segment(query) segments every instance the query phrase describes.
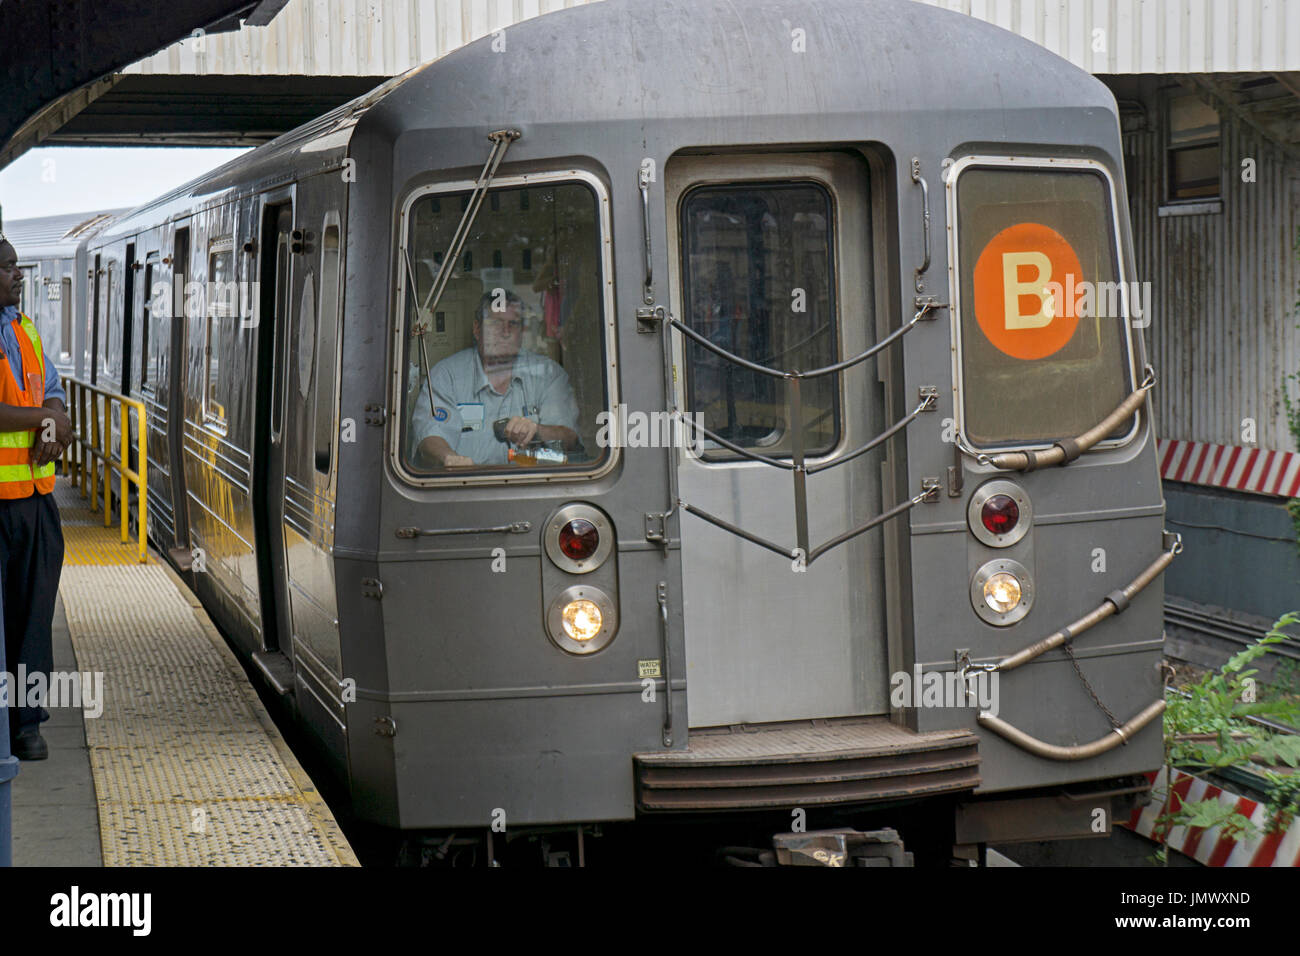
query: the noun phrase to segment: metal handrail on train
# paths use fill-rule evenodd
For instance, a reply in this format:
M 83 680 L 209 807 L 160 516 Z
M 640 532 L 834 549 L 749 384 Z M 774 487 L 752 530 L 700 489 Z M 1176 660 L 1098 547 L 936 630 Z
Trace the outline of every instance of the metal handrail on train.
M 68 413 L 72 423 L 74 439 L 64 453 L 64 474 L 80 487 L 81 498 L 92 497 L 92 511 L 99 507 L 99 471 L 101 461 L 104 468 L 104 527 L 111 527 L 112 521 L 111 470 L 117 470 L 120 482 L 119 499 L 122 544 L 129 541 L 129 506 L 128 485 L 133 484 L 137 491 L 137 526 L 140 563 L 147 563 L 147 421 L 144 403 L 65 375 L 63 381 L 69 398 Z M 130 414 L 133 410 L 135 414 L 137 442 L 137 468 L 130 466 Z M 119 411 L 120 453 L 115 457 L 110 446 L 114 407 Z
M 1133 598 L 1161 574 L 1182 550 L 1182 536 L 1166 532 L 1163 551 L 1126 586 L 1105 596 L 1100 604 L 1087 614 L 1043 639 L 995 662 L 974 665 L 967 658 L 959 666 L 960 679 L 964 682 L 968 673 L 993 673 L 1009 671 L 1028 663 L 1050 650 L 1066 645 L 1079 635 L 1106 619 L 1127 609 Z M 1075 761 L 1097 756 L 1127 742 L 1139 731 L 1165 711 L 1166 703 L 1162 697 L 1122 724 L 1115 722 L 1107 735 L 1088 743 L 1068 746 L 1054 745 L 1038 739 L 988 712 L 978 713 L 978 723 L 1019 747 L 1042 758 L 1061 761 Z
M 932 500 L 938 492 L 928 488 L 858 526 L 814 548 L 809 543 L 806 479 L 810 475 L 857 458 L 881 444 L 905 428 L 921 413 L 936 408 L 936 395 L 925 394 L 916 408 L 882 433 L 855 450 L 830 461 L 811 466 L 806 463 L 802 432 L 804 427 L 801 382 L 842 372 L 877 354 L 900 339 L 939 306 L 929 300 L 921 302 L 912 318 L 859 354 L 814 370 L 779 370 L 755 363 L 718 345 L 671 315 L 664 324 L 665 333 L 674 328 L 691 341 L 730 363 L 753 372 L 784 380 L 788 387 L 788 411 L 791 439 L 791 462 L 786 462 L 753 452 L 725 439 L 686 416 L 679 417 L 689 423 L 698 440 L 701 434 L 717 444 L 745 458 L 792 472 L 794 480 L 796 547 L 787 548 L 738 527 L 713 514 L 683 501 L 675 500 L 674 505 L 719 528 L 783 556 L 803 560 L 805 567 L 826 552 L 907 511 L 923 501 Z M 664 355 L 672 355 L 667 342 Z

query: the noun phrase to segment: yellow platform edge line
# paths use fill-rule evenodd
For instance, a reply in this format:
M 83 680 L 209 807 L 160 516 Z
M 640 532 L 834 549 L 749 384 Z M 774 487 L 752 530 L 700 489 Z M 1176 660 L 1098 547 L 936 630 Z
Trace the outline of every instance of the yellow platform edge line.
M 174 570 L 169 563 L 157 556 L 153 555 L 191 608 L 202 630 L 236 680 L 261 727 L 266 734 L 287 772 L 302 795 L 305 810 L 317 828 L 324 842 L 341 866 L 361 866 L 359 861 L 325 801 L 294 755 L 255 692 L 249 684 L 247 676 L 235 655 L 194 594 Z

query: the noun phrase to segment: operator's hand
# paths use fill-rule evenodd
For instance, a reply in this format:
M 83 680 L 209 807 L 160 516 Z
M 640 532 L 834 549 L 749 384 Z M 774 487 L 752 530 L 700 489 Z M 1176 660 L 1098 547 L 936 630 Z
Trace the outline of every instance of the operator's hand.
M 510 442 L 520 446 L 525 446 L 531 442 L 536 434 L 539 427 L 537 423 L 525 417 L 516 416 L 509 419 L 504 429 L 505 435 Z
M 455 454 L 445 455 L 443 462 L 444 467 L 461 467 L 472 466 L 475 462 L 469 457 Z

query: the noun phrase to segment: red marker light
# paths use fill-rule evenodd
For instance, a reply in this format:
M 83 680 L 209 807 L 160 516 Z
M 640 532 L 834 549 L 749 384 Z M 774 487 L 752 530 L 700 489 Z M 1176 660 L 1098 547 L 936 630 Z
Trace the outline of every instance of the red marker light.
M 592 557 L 598 548 L 600 540 L 598 529 L 591 522 L 580 518 L 575 518 L 567 523 L 559 532 L 558 541 L 561 550 L 565 556 L 574 561 L 583 561 Z
M 1019 519 L 1019 509 L 1014 499 L 1004 494 L 998 494 L 991 497 L 984 504 L 981 510 L 981 520 L 985 528 L 991 533 L 997 535 L 1005 535 L 1014 529 Z

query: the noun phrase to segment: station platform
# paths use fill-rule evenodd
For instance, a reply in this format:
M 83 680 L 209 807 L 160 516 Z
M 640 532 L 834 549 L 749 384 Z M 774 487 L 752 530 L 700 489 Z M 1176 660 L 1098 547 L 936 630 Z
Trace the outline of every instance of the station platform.
M 101 675 L 82 682 L 81 706 L 49 706 L 51 719 L 41 726 L 51 752 L 48 761 L 23 762 L 13 785 L 14 864 L 84 866 L 238 866 L 261 865 L 355 866 L 359 863 L 326 804 L 278 732 L 235 657 L 192 593 L 156 553 L 140 564 L 137 542 L 122 545 L 117 527 L 107 528 L 67 479 L 60 476 L 55 493 L 63 524 L 65 554 L 54 630 L 55 672 Z M 99 682 L 98 700 L 85 692 Z

